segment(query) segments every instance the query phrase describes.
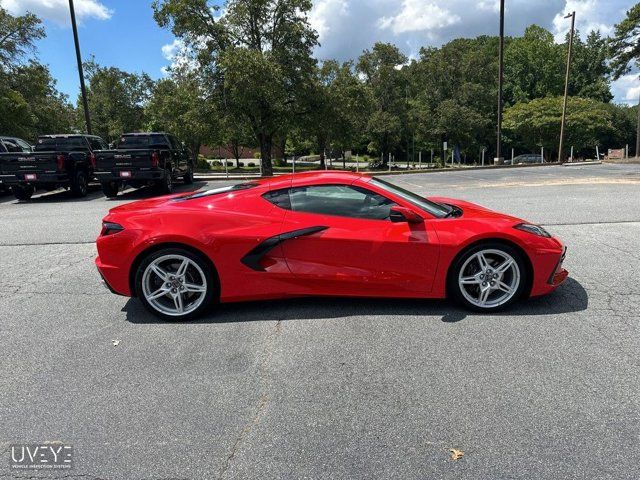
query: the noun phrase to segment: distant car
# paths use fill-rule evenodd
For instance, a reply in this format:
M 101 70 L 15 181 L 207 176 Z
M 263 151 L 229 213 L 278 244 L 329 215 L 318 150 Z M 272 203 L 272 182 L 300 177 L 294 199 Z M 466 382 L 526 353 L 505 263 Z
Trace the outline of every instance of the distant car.
M 135 202 L 112 209 L 104 219 L 101 233 L 97 241 L 97 267 L 111 290 L 120 295 L 137 297 L 150 312 L 168 321 L 194 318 L 216 303 L 305 296 L 333 296 L 417 298 L 453 298 L 472 309 L 490 312 L 509 306 L 520 298 L 548 294 L 557 288 L 569 275 L 562 266 L 566 247 L 540 226 L 463 201 L 446 198 L 424 198 L 379 178 L 341 172 L 316 172 L 258 180 L 197 193 L 181 194 Z
M 100 137 L 81 134 L 58 134 L 39 136 L 33 150 L 17 152 L 0 153 L 0 180 L 5 184 L 10 186 L 16 198 L 20 200 L 28 200 L 40 188 L 47 190 L 52 190 L 59 187 L 69 188 L 73 194 L 79 197 L 83 197 L 87 195 L 89 181 L 93 180 L 93 173 L 95 165 L 95 157 L 94 152 L 106 148 L 106 144 Z
M 172 193 L 174 180 L 181 179 L 187 184 L 193 183 L 194 166 L 191 152 L 173 135 L 161 132 L 145 132 L 123 134 L 114 149 L 98 153 L 96 160 L 96 170 L 95 175 L 102 185 L 103 193 L 109 198 L 116 197 L 121 187 L 128 185 L 137 188 L 146 185 L 152 185 L 160 195 Z
M 513 165 L 528 164 L 537 164 L 544 163 L 543 160 L 542 155 L 538 154 L 525 154 L 517 156 L 513 159 Z M 509 163 L 508 159 L 505 163 Z

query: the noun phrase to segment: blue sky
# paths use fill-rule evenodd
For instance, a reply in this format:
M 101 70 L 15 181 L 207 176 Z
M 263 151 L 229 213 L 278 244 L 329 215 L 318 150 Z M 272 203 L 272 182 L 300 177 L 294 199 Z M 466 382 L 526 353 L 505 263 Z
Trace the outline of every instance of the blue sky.
M 309 18 L 320 35 L 321 47 L 315 52 L 318 59 L 333 58 L 343 60 L 354 58 L 376 41 L 394 42 L 410 56 L 416 55 L 422 45 L 439 45 L 455 37 L 497 33 L 498 0 L 314 0 L 314 7 Z M 161 78 L 163 68 L 172 63 L 168 57 L 174 38 L 170 32 L 159 28 L 153 19 L 150 0 L 75 0 L 83 57 L 87 60 L 92 54 L 100 64 L 137 72 L 146 72 L 153 78 Z M 506 29 L 508 35 L 520 35 L 529 24 L 535 23 L 551 30 L 559 41 L 570 27 L 563 17 L 566 12 L 577 11 L 577 26 L 583 35 L 593 28 L 610 35 L 613 26 L 635 2 L 631 0 L 507 0 Z M 68 0 L 0 0 L 0 5 L 15 14 L 31 11 L 44 19 L 48 38 L 38 43 L 38 58 L 48 64 L 62 91 L 74 101 L 79 88 L 73 46 L 73 40 L 68 18 Z M 640 83 L 636 75 L 628 75 L 612 85 L 617 102 L 636 102 L 640 92 Z

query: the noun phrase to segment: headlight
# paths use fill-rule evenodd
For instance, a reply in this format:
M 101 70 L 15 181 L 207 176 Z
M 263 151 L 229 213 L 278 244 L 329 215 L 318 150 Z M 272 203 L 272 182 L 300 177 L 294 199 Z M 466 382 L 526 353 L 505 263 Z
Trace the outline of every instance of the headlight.
M 547 238 L 551 238 L 551 234 L 542 227 L 537 225 L 529 224 L 520 224 L 513 227 L 519 230 L 523 231 L 539 236 Z

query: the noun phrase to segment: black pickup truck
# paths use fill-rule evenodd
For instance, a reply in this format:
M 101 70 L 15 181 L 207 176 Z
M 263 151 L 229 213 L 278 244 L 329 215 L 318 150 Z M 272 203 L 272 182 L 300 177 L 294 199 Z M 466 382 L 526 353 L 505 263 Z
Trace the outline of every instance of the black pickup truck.
M 126 185 L 136 188 L 146 185 L 152 185 L 160 195 L 172 193 L 174 180 L 181 178 L 187 185 L 193 183 L 193 175 L 194 165 L 189 150 L 172 135 L 164 133 L 144 132 L 146 133 L 131 133 L 122 135 L 114 150 L 98 152 L 96 156 L 96 168 L 95 175 L 102 185 L 104 194 L 110 198 L 116 197 L 120 188 Z
M 10 186 L 16 198 L 20 200 L 28 200 L 34 193 L 36 189 L 42 188 L 49 191 L 61 187 L 70 188 L 73 194 L 79 197 L 84 197 L 87 193 L 87 184 L 92 179 L 95 166 L 95 157 L 94 152 L 106 148 L 105 142 L 100 137 L 78 134 L 48 135 L 38 137 L 35 147 L 33 152 L 17 152 L 0 153 L 0 181 L 3 185 Z
M 34 147 L 29 143 L 19 138 L 14 137 L 0 136 L 0 153 L 28 153 L 32 152 Z M 11 187 L 6 186 L 0 179 L 0 192 L 4 193 L 6 191 Z

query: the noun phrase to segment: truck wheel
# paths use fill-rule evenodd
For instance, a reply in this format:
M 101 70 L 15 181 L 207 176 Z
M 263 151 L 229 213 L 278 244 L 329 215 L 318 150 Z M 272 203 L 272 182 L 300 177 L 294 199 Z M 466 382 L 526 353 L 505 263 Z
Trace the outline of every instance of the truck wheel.
M 16 199 L 23 201 L 29 200 L 31 198 L 35 191 L 34 187 L 30 185 L 24 185 L 26 186 L 19 185 L 15 185 L 17 186 L 12 187 L 12 191 Z
M 159 194 L 171 194 L 173 191 L 173 185 L 172 172 L 169 170 L 167 170 L 163 179 L 161 179 L 157 185 L 157 190 Z
M 194 176 L 193 167 L 190 163 L 187 172 L 184 176 L 183 178 L 184 184 L 189 185 L 193 184 L 194 180 Z
M 107 198 L 113 198 L 117 197 L 119 190 L 119 185 L 115 182 L 110 182 L 106 183 L 102 183 L 102 190 L 104 194 Z
M 71 183 L 71 190 L 74 196 L 79 197 L 85 197 L 88 191 L 87 184 L 88 186 L 87 176 L 84 171 L 77 171 L 75 177 Z

